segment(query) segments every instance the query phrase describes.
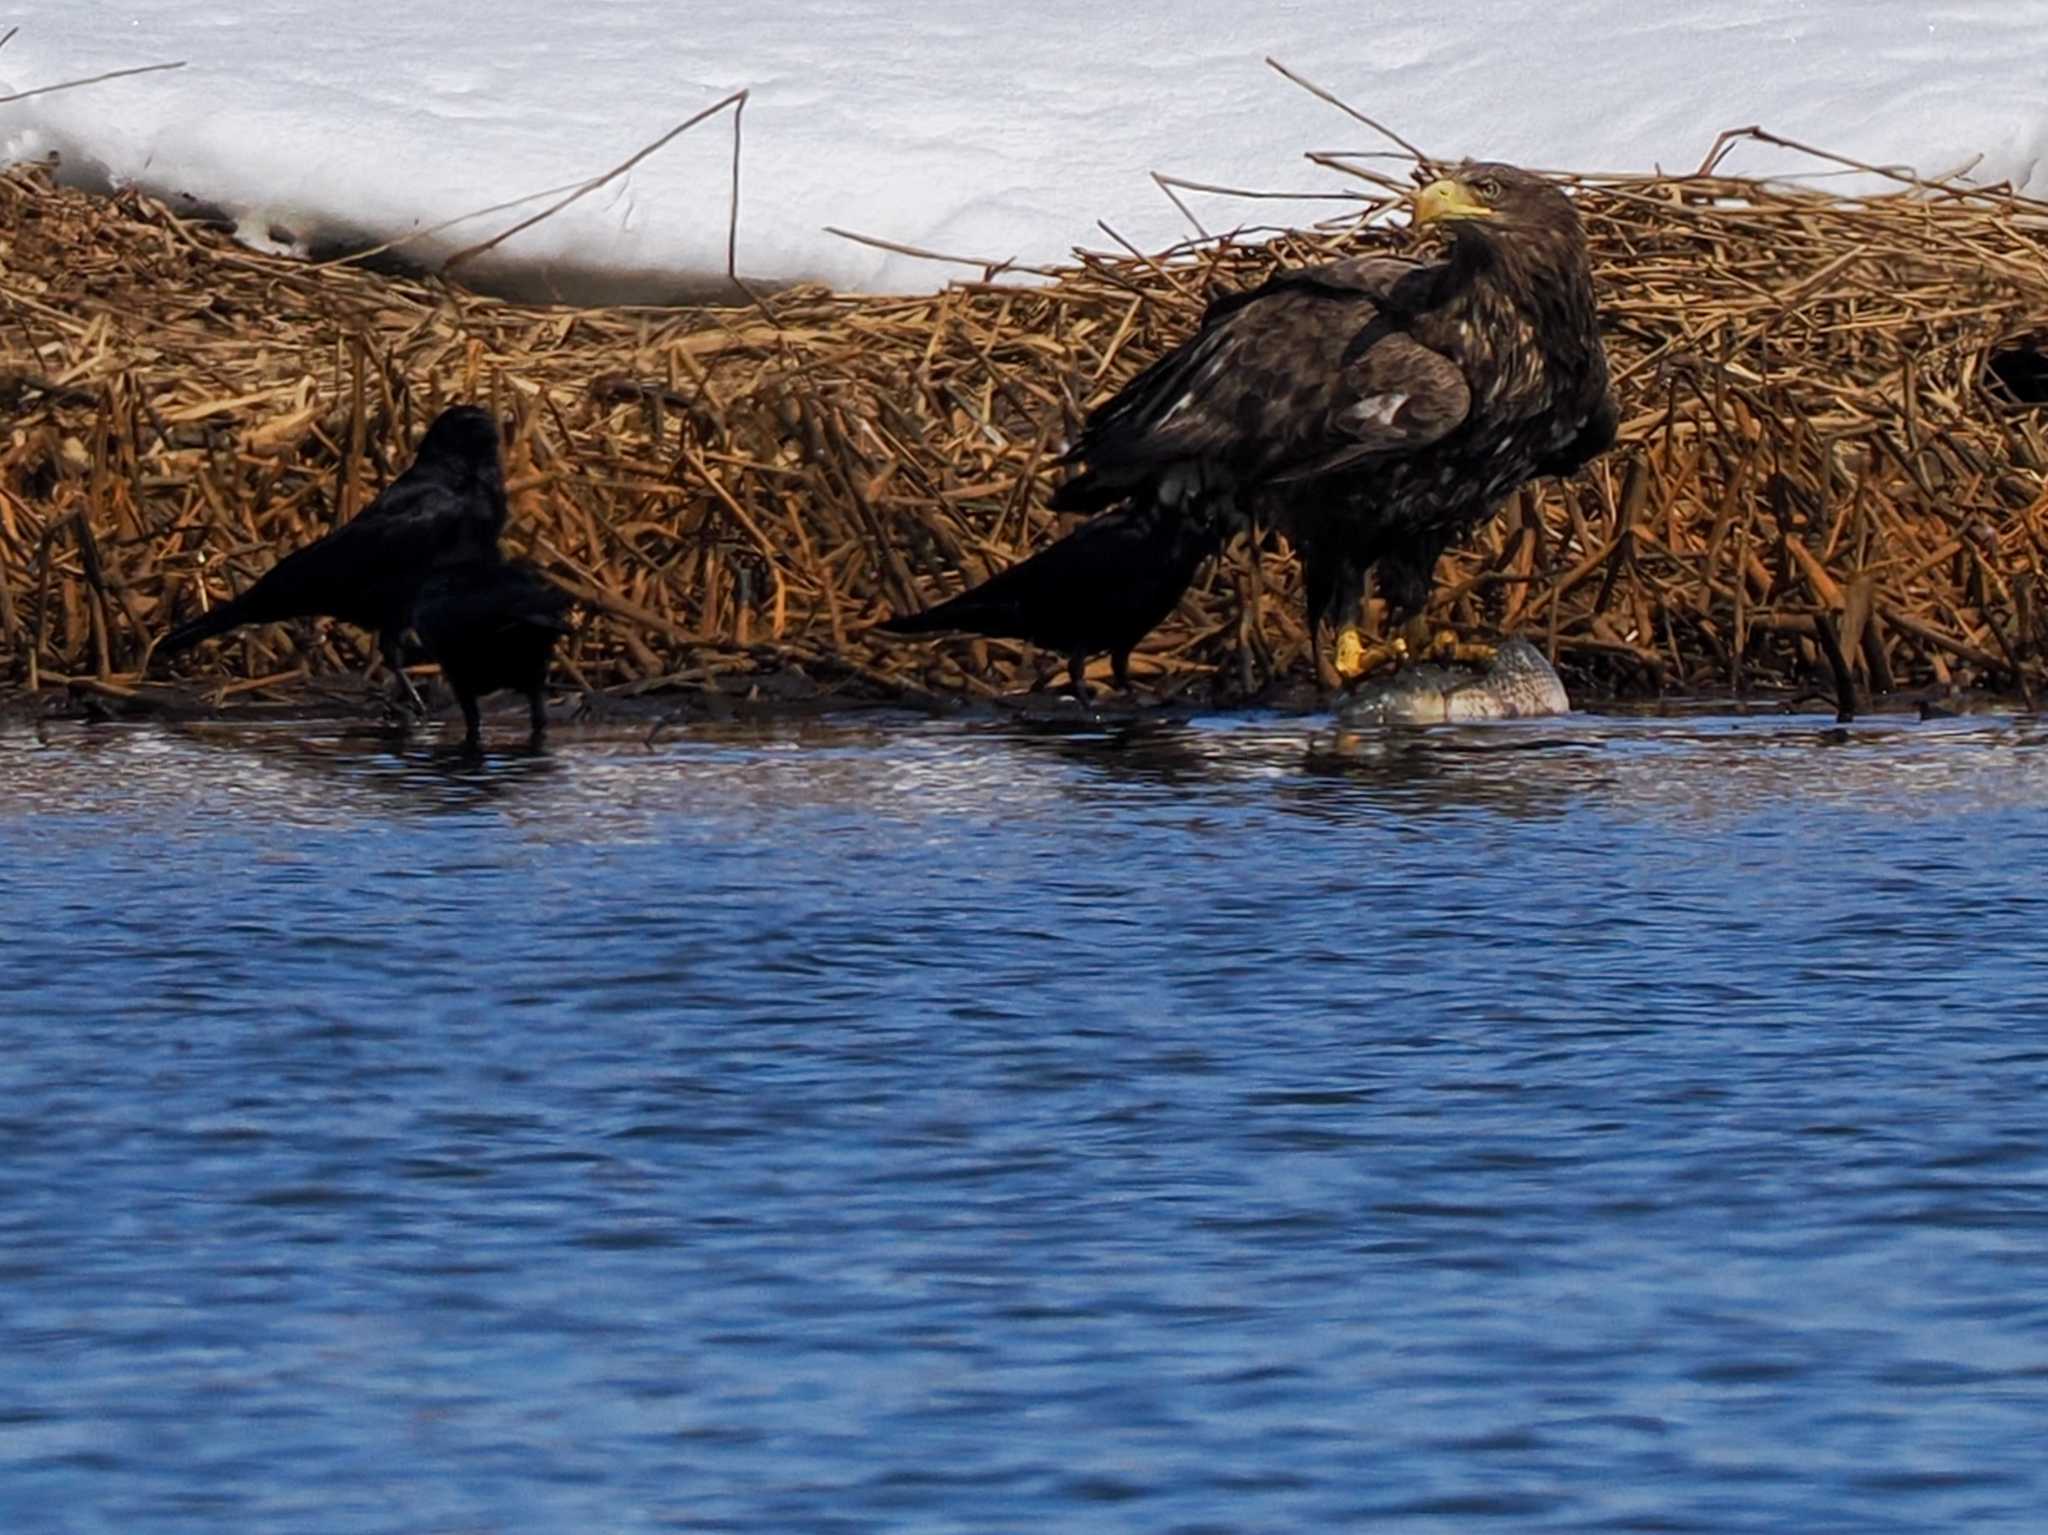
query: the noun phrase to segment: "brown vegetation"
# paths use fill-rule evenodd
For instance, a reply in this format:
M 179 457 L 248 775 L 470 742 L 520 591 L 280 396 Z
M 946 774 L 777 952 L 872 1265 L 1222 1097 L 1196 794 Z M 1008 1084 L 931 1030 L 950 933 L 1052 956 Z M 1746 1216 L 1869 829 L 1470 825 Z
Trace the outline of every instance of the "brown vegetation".
M 921 297 L 850 297 L 795 290 L 735 308 L 589 310 L 512 304 L 426 281 L 260 255 L 137 194 L 97 200 L 19 168 L 0 181 L 0 684 L 133 692 L 154 636 L 363 506 L 442 403 L 478 397 L 514 418 L 512 545 L 583 597 L 591 619 L 564 651 L 567 675 L 589 689 L 743 687 L 749 677 L 800 670 L 828 687 L 903 697 L 988 695 L 1022 687 L 1056 661 L 998 641 L 904 643 L 865 633 L 873 619 L 949 594 L 1056 536 L 1045 502 L 1060 447 L 1086 408 L 1187 332 L 1208 296 L 1401 234 L 1356 228 L 1195 246 L 1159 257 L 1087 258 L 1034 286 L 979 280 Z M 1470 630 L 1521 630 L 1551 648 L 1571 685 L 1588 696 L 1834 686 L 1828 659 L 1875 692 L 1969 681 L 2029 691 L 2048 682 L 2048 622 L 2042 614 L 2048 362 L 2048 207 L 1997 191 L 1913 183 L 1857 200 L 1710 175 L 1578 178 L 1625 420 L 1618 449 L 1573 482 L 1534 484 L 1445 566 L 1435 614 Z M 1216 564 L 1133 663 L 1141 685 L 1229 698 L 1273 675 L 1307 680 L 1307 647 L 1291 554 L 1238 547 Z M 178 674 L 227 692 L 274 689 L 366 662 L 367 640 L 341 629 L 272 628 L 178 659 Z

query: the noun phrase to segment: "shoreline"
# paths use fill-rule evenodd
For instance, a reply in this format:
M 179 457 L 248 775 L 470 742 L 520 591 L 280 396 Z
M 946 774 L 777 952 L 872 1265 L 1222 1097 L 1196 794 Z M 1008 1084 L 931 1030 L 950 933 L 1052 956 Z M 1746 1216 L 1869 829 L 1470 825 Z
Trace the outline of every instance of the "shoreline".
M 1098 696 L 1084 705 L 1056 687 L 991 697 L 956 698 L 830 686 L 788 671 L 734 680 L 730 688 L 656 688 L 627 692 L 551 691 L 550 729 L 565 726 L 684 728 L 697 724 L 764 723 L 885 716 L 1111 729 L 1182 722 L 1198 716 L 1233 715 L 1307 719 L 1339 713 L 1339 702 L 1304 682 L 1283 683 L 1251 697 L 1205 696 L 1193 689 L 1176 695 Z M 434 678 L 416 678 L 433 712 L 400 728 L 380 689 L 355 676 L 244 690 L 224 696 L 222 687 L 156 682 L 128 688 L 84 678 L 33 693 L 0 686 L 0 730 L 50 724 L 290 724 L 391 725 L 395 735 L 429 735 L 460 724 L 451 693 Z M 1572 696 L 1570 712 L 1546 718 L 1644 719 L 1821 717 L 1837 713 L 1837 700 L 1819 688 L 1759 691 L 1750 695 Z M 2037 712 L 2021 695 L 1994 689 L 1899 691 L 1862 702 L 1847 723 L 1904 719 L 1932 720 L 1983 715 L 2032 716 Z M 509 702 L 485 709 L 486 730 L 508 731 L 522 714 Z M 1444 726 L 1391 723 L 1347 728 L 1400 732 Z M 1540 717 L 1513 721 L 1464 722 L 1451 728 L 1500 723 L 1541 724 Z

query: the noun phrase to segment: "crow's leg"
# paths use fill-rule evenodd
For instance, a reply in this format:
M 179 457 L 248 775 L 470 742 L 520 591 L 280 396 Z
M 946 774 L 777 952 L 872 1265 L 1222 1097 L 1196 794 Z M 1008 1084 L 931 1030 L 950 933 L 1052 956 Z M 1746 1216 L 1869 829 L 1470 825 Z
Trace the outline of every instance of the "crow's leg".
M 408 704 L 413 713 L 423 719 L 429 713 L 423 699 L 404 667 L 402 638 L 398 632 L 386 631 L 379 635 L 379 647 L 385 664 L 395 678 L 398 692 Z

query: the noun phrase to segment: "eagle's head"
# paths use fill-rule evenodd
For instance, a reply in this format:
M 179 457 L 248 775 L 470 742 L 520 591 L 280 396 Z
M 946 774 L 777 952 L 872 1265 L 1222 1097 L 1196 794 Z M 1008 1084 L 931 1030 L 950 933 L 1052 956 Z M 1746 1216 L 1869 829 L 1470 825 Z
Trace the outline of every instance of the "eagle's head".
M 1466 161 L 1419 190 L 1414 197 L 1413 226 L 1420 229 L 1442 224 L 1453 237 L 1471 233 L 1483 236 L 1537 230 L 1577 229 L 1577 217 L 1570 201 L 1557 186 L 1543 177 L 1504 163 Z

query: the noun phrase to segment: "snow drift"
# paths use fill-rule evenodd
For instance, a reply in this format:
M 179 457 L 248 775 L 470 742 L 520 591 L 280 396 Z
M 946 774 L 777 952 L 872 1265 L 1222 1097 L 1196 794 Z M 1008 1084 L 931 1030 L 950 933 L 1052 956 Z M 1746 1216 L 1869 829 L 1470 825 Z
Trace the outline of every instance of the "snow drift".
M 1211 0 L 900 7 L 873 0 L 795 0 L 775 6 L 611 0 L 573 15 L 532 0 L 377 0 L 315 8 L 293 0 L 30 0 L 12 12 L 20 30 L 0 56 L 0 82 L 12 91 L 158 60 L 186 60 L 185 68 L 0 104 L 0 147 L 11 159 L 58 153 L 72 171 L 227 210 L 249 240 L 311 246 L 404 236 L 457 215 L 598 175 L 697 110 L 747 88 L 739 269 L 763 281 L 821 280 L 846 289 L 926 289 L 945 281 L 949 268 L 836 238 L 827 225 L 977 258 L 1039 263 L 1110 241 L 1098 217 L 1139 247 L 1158 248 L 1194 232 L 1150 173 L 1249 189 L 1338 195 L 1346 179 L 1302 160 L 1305 149 L 1384 149 L 1369 131 L 1266 69 L 1268 53 L 1295 66 L 1430 150 L 1600 171 L 1694 164 L 1722 128 L 1751 122 L 1858 157 L 1994 178 L 2030 179 L 2048 139 L 2037 61 L 2048 54 L 2048 7 L 1964 0 L 1934 8 L 1888 0 L 1699 6 L 1683 16 L 1621 0 L 1384 1 L 1370 8 L 1313 0 L 1248 9 Z M 730 123 L 705 122 L 616 181 L 497 249 L 494 272 L 538 290 L 672 298 L 717 282 L 726 265 Z M 1208 230 L 1331 217 L 1340 201 L 1265 202 L 1184 193 Z M 436 261 L 545 205 L 538 202 L 415 241 L 409 252 Z M 1734 168 L 1786 167 L 1754 150 Z

